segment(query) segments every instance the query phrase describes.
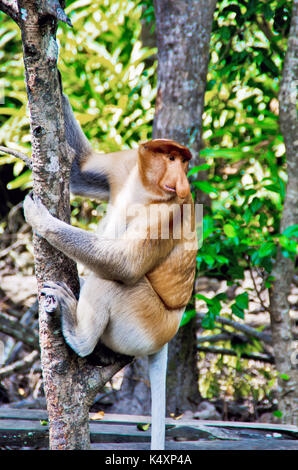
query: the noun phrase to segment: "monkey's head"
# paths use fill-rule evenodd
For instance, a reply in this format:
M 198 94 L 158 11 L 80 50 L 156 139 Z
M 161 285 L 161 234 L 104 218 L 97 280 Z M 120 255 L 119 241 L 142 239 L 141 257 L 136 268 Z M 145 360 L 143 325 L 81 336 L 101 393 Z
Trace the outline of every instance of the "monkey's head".
M 189 161 L 192 157 L 190 150 L 172 140 L 166 139 L 155 139 L 141 144 L 140 143 L 138 164 L 142 182 L 147 189 L 163 197 L 167 200 L 177 196 L 181 199 L 185 199 L 190 194 L 190 186 L 186 174 L 187 174 Z

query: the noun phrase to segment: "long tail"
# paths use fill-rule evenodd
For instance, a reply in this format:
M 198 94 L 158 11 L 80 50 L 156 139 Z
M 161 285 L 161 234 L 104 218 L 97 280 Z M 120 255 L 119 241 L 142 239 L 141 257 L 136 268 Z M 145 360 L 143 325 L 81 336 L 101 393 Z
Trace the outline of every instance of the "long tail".
M 167 361 L 168 345 L 166 344 L 158 353 L 148 356 L 149 362 L 149 371 L 151 390 L 151 412 L 152 416 L 151 437 L 151 450 L 164 450 L 165 444 L 165 425 L 166 403 L 166 381 Z

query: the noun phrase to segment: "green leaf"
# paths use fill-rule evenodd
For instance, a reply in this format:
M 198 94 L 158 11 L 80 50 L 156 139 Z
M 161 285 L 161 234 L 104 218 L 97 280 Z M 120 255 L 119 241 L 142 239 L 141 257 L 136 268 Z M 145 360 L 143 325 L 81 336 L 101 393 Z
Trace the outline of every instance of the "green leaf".
M 206 181 L 195 181 L 194 183 L 193 181 L 193 186 L 198 189 L 206 193 L 216 193 L 217 191 L 218 190 L 211 185 L 211 184 Z
M 280 374 L 279 377 L 286 381 L 290 380 L 290 377 L 286 374 Z
M 228 264 L 229 263 L 229 259 L 221 255 L 218 255 L 217 257 L 217 261 L 220 263 L 224 264 Z
M 210 158 L 223 158 L 240 159 L 246 154 L 241 150 L 237 149 L 219 149 L 209 148 L 205 148 L 200 151 L 200 156 Z
M 212 300 L 213 300 L 212 304 L 209 307 L 209 312 L 213 317 L 214 318 L 220 314 L 221 309 L 221 305 L 219 301 L 217 299 L 213 298 Z
M 268 276 L 266 280 L 265 281 L 265 286 L 267 289 L 271 288 L 272 284 L 273 281 L 274 283 L 275 277 L 273 276 Z
M 137 425 L 137 429 L 141 431 L 147 431 L 149 428 L 151 424 L 149 423 L 138 423 Z
M 213 232 L 214 228 L 214 222 L 213 218 L 209 216 L 205 216 L 203 219 L 203 237 L 206 238 Z
M 225 293 L 221 293 L 217 294 L 214 298 L 215 299 L 218 301 L 225 300 L 227 299 L 227 294 Z
M 242 319 L 244 319 L 244 312 L 242 308 L 241 308 L 235 303 L 234 305 L 233 303 L 231 310 L 232 308 L 232 313 L 233 313 L 238 317 Z
M 298 225 L 292 225 L 288 227 L 282 232 L 282 236 L 283 235 L 289 238 L 292 237 L 298 237 Z
M 256 251 L 252 253 L 251 257 L 251 261 L 254 266 L 259 264 L 261 259 L 259 256 L 259 255 L 258 251 Z
M 276 250 L 276 247 L 274 243 L 273 242 L 270 242 L 263 244 L 258 251 L 259 257 L 263 258 L 270 255 L 271 256 L 273 256 Z
M 244 194 L 246 197 L 247 198 L 252 195 L 256 193 L 256 189 L 250 188 L 252 189 L 248 189 L 244 190 Z
M 268 219 L 267 215 L 263 212 L 261 214 L 260 212 L 259 222 L 261 227 L 265 227 L 267 224 Z
M 265 184 L 264 189 L 266 189 L 273 192 L 280 193 L 280 187 L 279 185 L 269 184 L 271 185 L 266 185 Z
M 213 299 L 210 299 L 205 296 L 201 294 L 195 294 L 194 297 L 196 297 L 198 299 L 203 300 L 209 305 L 211 305 L 213 303 Z
M 278 418 L 282 418 L 283 414 L 280 410 L 277 410 L 273 412 L 273 415 Z
M 215 325 L 214 321 L 214 317 L 208 312 L 204 317 L 202 320 L 201 325 L 204 329 L 208 329 L 212 330 L 213 329 Z
M 241 294 L 240 294 L 237 296 L 235 298 L 236 305 L 241 309 L 247 309 L 248 307 L 248 294 L 249 293 L 245 292 Z
M 193 167 L 189 172 L 188 171 L 187 177 L 192 176 L 194 174 L 199 173 L 197 172 L 207 170 L 211 167 L 210 166 L 209 164 L 201 164 L 203 165 Z
M 234 226 L 230 224 L 225 224 L 223 227 L 223 229 L 225 233 L 229 238 L 233 238 L 237 236 Z
M 32 175 L 31 170 L 27 170 L 19 176 L 9 183 L 7 185 L 7 189 L 11 190 L 12 189 L 20 188 L 23 189 L 27 188 L 31 185 L 31 181 Z
M 196 316 L 196 310 L 194 309 L 190 310 L 186 310 L 183 315 L 181 321 L 179 328 L 180 327 L 181 327 L 188 323 L 190 320 Z
M 243 216 L 243 218 L 246 223 L 247 224 L 248 224 L 252 217 L 252 214 L 249 208 L 247 208 L 244 213 Z
M 255 197 L 250 204 L 249 207 L 252 213 L 254 213 L 256 212 L 261 208 L 262 204 L 263 204 L 261 200 L 256 197 Z
M 211 256 L 207 254 L 206 254 L 202 256 L 204 257 L 203 258 L 206 263 L 207 264 L 212 267 L 214 265 L 215 261 L 215 259 Z

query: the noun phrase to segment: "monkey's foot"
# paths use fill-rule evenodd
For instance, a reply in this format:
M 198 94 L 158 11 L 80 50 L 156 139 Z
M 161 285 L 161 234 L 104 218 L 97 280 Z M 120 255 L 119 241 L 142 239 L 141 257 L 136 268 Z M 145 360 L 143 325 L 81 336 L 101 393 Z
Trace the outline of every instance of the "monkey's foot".
M 75 308 L 77 301 L 73 293 L 65 283 L 57 281 L 58 282 L 47 281 L 43 286 L 41 291 L 41 295 L 45 296 L 44 303 L 44 309 L 48 314 L 52 314 L 60 309 L 60 307 L 64 308 L 67 307 L 68 309 Z

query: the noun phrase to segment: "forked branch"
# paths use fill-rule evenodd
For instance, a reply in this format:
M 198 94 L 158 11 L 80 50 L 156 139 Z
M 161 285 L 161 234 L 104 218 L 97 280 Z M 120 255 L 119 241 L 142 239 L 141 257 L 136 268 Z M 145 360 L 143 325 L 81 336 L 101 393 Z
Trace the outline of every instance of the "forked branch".
M 4 12 L 5 13 L 20 26 L 19 10 L 18 9 L 17 0 L 0 0 L 0 10 Z

